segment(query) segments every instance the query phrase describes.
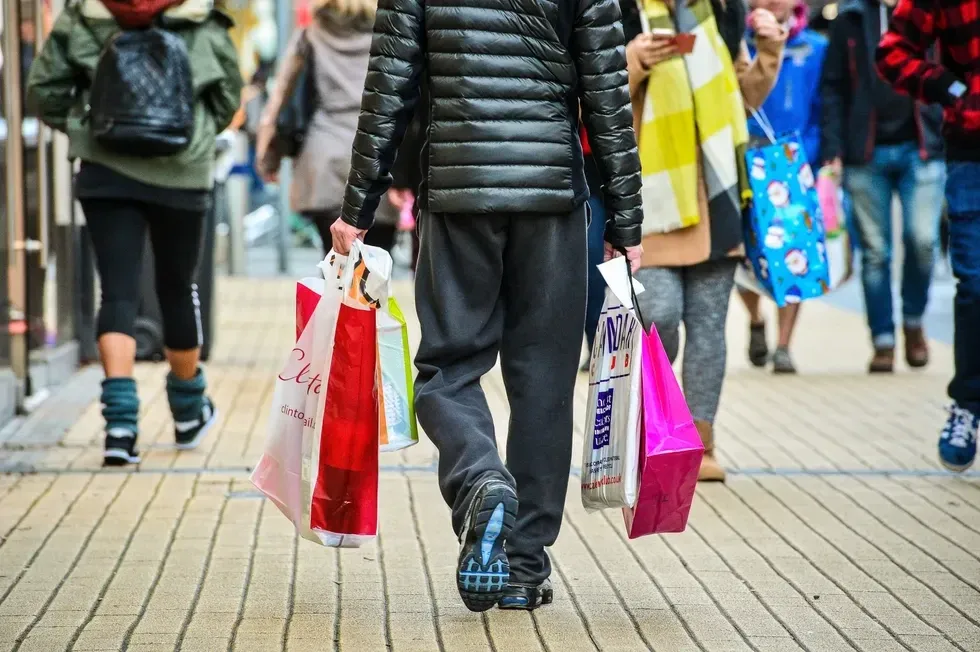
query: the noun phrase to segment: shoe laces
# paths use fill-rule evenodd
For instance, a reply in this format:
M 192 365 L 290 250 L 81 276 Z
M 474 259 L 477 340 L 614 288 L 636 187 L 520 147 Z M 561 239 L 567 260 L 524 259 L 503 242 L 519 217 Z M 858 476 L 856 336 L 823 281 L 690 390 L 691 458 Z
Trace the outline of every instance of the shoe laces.
M 948 409 L 950 414 L 949 419 L 943 433 L 943 439 L 947 440 L 953 447 L 966 448 L 975 442 L 977 435 L 978 422 L 980 418 L 968 410 L 953 404 Z

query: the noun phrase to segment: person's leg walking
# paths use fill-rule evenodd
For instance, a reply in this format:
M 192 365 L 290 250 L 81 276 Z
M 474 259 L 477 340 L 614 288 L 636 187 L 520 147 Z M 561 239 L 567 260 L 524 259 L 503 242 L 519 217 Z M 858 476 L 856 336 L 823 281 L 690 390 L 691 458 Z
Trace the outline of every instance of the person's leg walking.
M 332 236 L 329 229 L 339 214 L 339 208 L 335 211 L 305 211 L 301 214 L 303 218 L 313 223 L 321 240 L 321 246 L 325 257 L 329 253 L 332 247 Z
M 657 267 L 645 267 L 636 272 L 635 277 L 644 287 L 644 292 L 638 295 L 637 300 L 646 326 L 655 326 L 671 363 L 675 361 L 679 352 L 680 336 L 679 330 L 683 315 L 684 305 L 683 268 Z
M 875 352 L 869 369 L 873 372 L 889 372 L 893 370 L 895 339 L 895 331 L 891 279 L 891 262 L 892 248 L 891 205 L 893 190 L 891 179 L 877 159 L 882 158 L 876 152 L 876 162 L 867 166 L 846 168 L 845 181 L 853 202 L 854 225 L 859 237 L 863 286 L 867 319 Z
M 748 357 L 751 364 L 756 367 L 763 367 L 767 364 L 769 357 L 769 350 L 766 332 L 765 319 L 762 313 L 762 297 L 753 291 L 740 288 L 739 295 L 748 313 L 749 319 L 749 330 Z
M 164 207 L 148 205 L 144 207 L 150 229 L 150 237 L 154 252 L 156 288 L 163 318 L 165 351 L 171 370 L 167 378 L 167 395 L 175 426 L 175 437 L 178 448 L 191 449 L 198 445 L 215 421 L 217 413 L 210 399 L 205 396 L 207 387 L 205 375 L 199 364 L 203 333 L 201 323 L 200 302 L 195 281 L 202 243 L 205 213 L 200 211 L 183 211 Z
M 588 226 L 588 288 L 585 325 L 585 334 L 589 350 L 591 352 L 599 319 L 604 301 L 606 284 L 597 266 L 604 261 L 604 240 L 606 215 L 602 200 L 594 196 L 589 198 L 589 205 L 591 212 L 591 221 Z
M 920 158 L 916 147 L 910 146 L 906 155 L 907 166 L 898 186 L 902 204 L 904 257 L 901 287 L 903 326 L 905 338 L 905 354 L 907 363 L 914 368 L 924 367 L 928 363 L 929 349 L 923 326 L 923 319 L 927 306 L 934 267 L 945 188 L 945 162 L 938 160 L 924 162 Z
M 726 321 L 737 261 L 726 259 L 706 262 L 684 269 L 684 322 L 686 339 L 682 373 L 684 392 L 693 417 L 705 447 L 705 453 L 699 475 L 699 481 L 723 481 L 726 473 L 714 458 L 713 426 L 719 403 L 726 368 Z
M 478 612 L 489 608 L 498 601 L 509 579 L 509 566 L 503 546 L 516 517 L 517 501 L 513 490 L 514 480 L 504 465 L 497 450 L 493 420 L 480 379 L 495 366 L 504 325 L 504 305 L 501 297 L 509 217 L 493 215 L 456 215 L 426 213 L 421 216 L 421 247 L 416 277 L 416 307 L 422 336 L 415 362 L 418 372 L 415 388 L 416 411 L 420 425 L 439 451 L 439 483 L 442 494 L 452 511 L 452 526 L 463 542 L 457 569 L 457 586 L 466 607 Z M 535 283 L 533 274 L 522 282 Z M 485 542 L 488 555 L 479 554 Z
M 136 350 L 134 326 L 140 304 L 140 284 L 146 224 L 136 204 L 124 200 L 84 199 L 82 203 L 99 273 L 102 297 L 97 326 L 98 347 L 106 377 L 103 382 L 101 399 L 103 416 L 106 422 L 105 464 L 112 465 L 140 462 L 136 445 L 138 431 L 139 399 L 133 373 Z
M 516 482 L 519 504 L 518 521 L 508 542 L 512 586 L 536 587 L 549 578 L 552 569 L 545 548 L 555 544 L 561 526 L 570 468 L 573 437 L 573 399 L 584 319 L 584 307 L 587 289 L 585 206 L 570 215 L 512 218 L 504 260 L 505 313 L 501 352 L 501 366 L 511 412 L 507 449 L 507 466 Z
M 950 162 L 946 190 L 950 223 L 950 254 L 953 273 L 958 282 L 954 308 L 954 376 L 948 387 L 948 394 L 953 401 L 948 421 L 942 432 L 939 443 L 939 453 L 943 464 L 952 471 L 964 471 L 972 465 L 976 454 L 977 429 L 980 424 L 980 308 L 980 164 L 969 162 Z
M 394 247 L 396 241 L 397 229 L 396 225 L 382 224 L 376 224 L 366 232 L 364 239 L 365 244 L 383 249 L 390 253 Z
M 802 304 L 790 304 L 778 309 L 778 331 L 777 348 L 773 355 L 773 372 L 779 374 L 796 374 L 796 369 L 789 350 Z

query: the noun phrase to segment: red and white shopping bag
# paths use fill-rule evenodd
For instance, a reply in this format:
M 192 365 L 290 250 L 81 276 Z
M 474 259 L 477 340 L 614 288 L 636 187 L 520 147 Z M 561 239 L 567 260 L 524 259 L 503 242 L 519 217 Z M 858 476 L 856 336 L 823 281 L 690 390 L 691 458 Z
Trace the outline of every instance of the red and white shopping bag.
M 356 242 L 348 258 L 332 253 L 320 264 L 324 279 L 303 279 L 297 286 L 297 317 L 303 315 L 305 323 L 298 323 L 299 337 L 276 381 L 265 452 L 251 475 L 252 482 L 294 523 L 302 537 L 327 546 L 356 547 L 376 536 L 378 513 L 378 437 L 379 419 L 376 382 L 377 352 L 376 309 L 387 302 L 392 263 L 388 252 Z M 303 288 L 321 295 L 308 321 L 300 304 L 306 295 Z

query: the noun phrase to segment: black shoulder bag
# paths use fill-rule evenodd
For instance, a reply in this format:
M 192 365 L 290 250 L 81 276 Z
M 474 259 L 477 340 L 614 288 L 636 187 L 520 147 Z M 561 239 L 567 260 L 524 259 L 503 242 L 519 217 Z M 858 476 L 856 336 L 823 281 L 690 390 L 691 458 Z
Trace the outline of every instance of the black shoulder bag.
M 289 158 L 298 156 L 302 151 L 308 130 L 317 106 L 317 96 L 313 47 L 309 41 L 307 33 L 305 29 L 301 35 L 296 56 L 303 58 L 302 64 L 286 93 L 286 97 L 277 117 L 275 135 L 275 150 L 283 157 Z

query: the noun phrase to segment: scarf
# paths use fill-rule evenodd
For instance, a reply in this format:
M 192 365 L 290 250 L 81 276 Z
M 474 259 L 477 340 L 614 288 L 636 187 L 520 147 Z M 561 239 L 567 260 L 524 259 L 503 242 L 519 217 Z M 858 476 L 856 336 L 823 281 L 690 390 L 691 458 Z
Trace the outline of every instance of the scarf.
M 167 19 L 202 23 L 207 20 L 214 8 L 214 0 L 84 0 L 81 4 L 81 13 L 84 17 L 97 20 L 115 20 L 122 29 L 139 29 L 149 27 L 162 13 Z
M 123 29 L 138 29 L 150 26 L 157 16 L 173 6 L 180 4 L 182 0 L 102 0 L 103 4 Z
M 649 75 L 639 137 L 639 147 L 643 178 L 644 234 L 669 232 L 699 224 L 702 217 L 698 201 L 699 178 L 705 182 L 711 220 L 740 220 L 743 203 L 750 198 L 744 161 L 748 134 L 741 92 L 728 49 L 718 30 L 710 0 L 678 1 L 673 17 L 664 0 L 641 0 L 650 28 L 696 34 L 695 48 L 691 54 L 665 61 L 655 66 Z

